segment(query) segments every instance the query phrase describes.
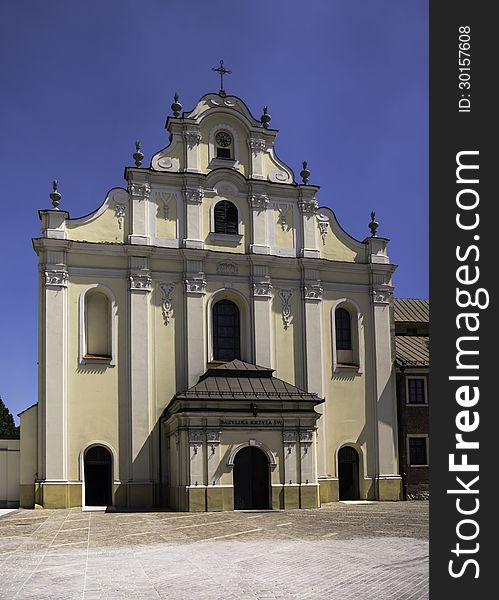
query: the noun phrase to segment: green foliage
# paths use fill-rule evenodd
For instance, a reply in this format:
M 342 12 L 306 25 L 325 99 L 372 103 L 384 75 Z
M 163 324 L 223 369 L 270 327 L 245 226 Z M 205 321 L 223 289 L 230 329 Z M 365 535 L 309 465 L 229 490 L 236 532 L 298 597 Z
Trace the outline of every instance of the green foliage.
M 5 405 L 1 397 L 0 398 L 0 438 L 5 437 L 15 437 L 19 436 L 19 427 L 15 425 L 14 419 L 8 408 Z

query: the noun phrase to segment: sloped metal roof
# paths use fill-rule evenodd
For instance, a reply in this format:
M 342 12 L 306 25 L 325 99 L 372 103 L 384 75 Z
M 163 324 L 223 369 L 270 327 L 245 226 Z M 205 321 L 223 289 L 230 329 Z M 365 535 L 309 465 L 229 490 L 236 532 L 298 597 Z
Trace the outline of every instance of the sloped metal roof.
M 396 353 L 396 362 L 397 366 L 414 366 L 429 367 L 429 337 L 423 336 L 400 335 L 395 337 Z
M 420 323 L 425 322 L 429 322 L 429 299 L 402 298 L 394 298 L 394 318 L 395 322 L 415 322 Z
M 296 387 L 289 383 L 272 376 L 273 370 L 237 360 L 208 368 L 207 372 L 200 378 L 199 382 L 187 390 L 175 395 L 176 399 L 186 399 L 201 398 L 205 399 L 250 400 L 263 400 L 268 399 L 284 401 L 309 401 L 317 404 L 323 401 L 315 394 L 309 393 Z

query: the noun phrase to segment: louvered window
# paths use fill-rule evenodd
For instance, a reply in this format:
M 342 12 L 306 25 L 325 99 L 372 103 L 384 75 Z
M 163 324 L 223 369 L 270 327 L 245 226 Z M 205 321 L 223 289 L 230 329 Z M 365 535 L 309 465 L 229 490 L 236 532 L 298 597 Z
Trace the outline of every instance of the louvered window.
M 237 208 L 233 203 L 224 200 L 217 203 L 214 210 L 214 217 L 215 233 L 230 234 L 238 234 L 238 213 Z

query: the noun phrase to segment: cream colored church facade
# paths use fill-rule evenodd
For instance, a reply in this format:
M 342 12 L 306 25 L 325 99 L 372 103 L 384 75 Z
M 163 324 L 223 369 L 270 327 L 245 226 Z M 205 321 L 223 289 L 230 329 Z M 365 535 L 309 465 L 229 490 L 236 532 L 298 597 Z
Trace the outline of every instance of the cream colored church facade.
M 193 110 L 181 114 L 176 102 L 166 125 L 171 143 L 153 157 L 150 166 L 126 168 L 127 188 L 113 188 L 95 213 L 71 219 L 54 198 L 54 208 L 40 211 L 42 234 L 32 242 L 39 261 L 39 402 L 21 414 L 21 506 L 68 507 L 72 506 L 161 507 L 187 511 L 230 510 L 237 508 L 311 508 L 343 496 L 398 501 L 402 489 L 398 466 L 396 403 L 393 365 L 392 276 L 395 268 L 387 254 L 387 240 L 373 235 L 360 243 L 341 229 L 331 209 L 317 206 L 317 186 L 309 185 L 305 168 L 301 184 L 275 153 L 276 130 L 270 128 L 266 111 L 258 121 L 240 98 L 220 93 L 204 95 Z

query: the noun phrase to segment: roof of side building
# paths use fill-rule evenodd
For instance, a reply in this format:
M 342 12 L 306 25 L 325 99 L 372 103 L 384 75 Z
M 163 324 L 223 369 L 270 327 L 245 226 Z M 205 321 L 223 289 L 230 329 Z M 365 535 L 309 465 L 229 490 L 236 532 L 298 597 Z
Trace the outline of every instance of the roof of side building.
M 394 316 L 395 322 L 429 322 L 429 299 L 405 298 L 396 298 L 394 301 Z

